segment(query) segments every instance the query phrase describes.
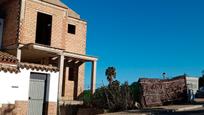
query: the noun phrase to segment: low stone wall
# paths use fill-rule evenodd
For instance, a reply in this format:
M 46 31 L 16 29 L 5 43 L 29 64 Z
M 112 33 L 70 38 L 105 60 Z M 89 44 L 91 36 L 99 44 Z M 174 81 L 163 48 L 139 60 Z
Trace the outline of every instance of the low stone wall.
M 28 111 L 28 102 L 26 101 L 16 101 L 15 104 L 3 104 L 1 108 L 0 109 L 0 115 L 27 115 Z M 57 115 L 57 103 L 53 102 L 47 102 L 46 104 L 47 106 L 46 113 L 44 114 L 49 115 Z
M 178 77 L 171 79 L 166 80 L 154 79 L 141 79 L 139 80 L 140 88 L 140 97 L 141 103 L 143 107 L 152 106 L 164 105 L 164 104 L 168 103 L 183 102 L 187 101 L 187 92 L 186 77 L 184 77 L 180 76 L 182 77 Z
M 15 108 L 15 105 L 14 104 L 10 104 L 8 105 L 2 105 L 2 107 L 0 109 L 0 115 L 16 115 L 15 110 L 14 112 Z
M 27 115 L 28 106 L 28 102 L 24 101 L 16 101 L 16 103 L 14 104 L 3 104 L 1 108 L 0 109 L 0 115 Z

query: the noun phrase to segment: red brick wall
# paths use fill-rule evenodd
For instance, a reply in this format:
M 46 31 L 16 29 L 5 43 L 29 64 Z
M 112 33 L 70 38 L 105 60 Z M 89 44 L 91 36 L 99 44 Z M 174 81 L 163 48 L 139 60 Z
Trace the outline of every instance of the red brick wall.
M 26 101 L 16 101 L 15 104 L 15 109 L 16 115 L 27 115 L 28 111 L 28 102 Z
M 57 115 L 57 103 L 53 102 L 49 102 L 47 103 L 48 107 L 48 110 L 47 115 Z
M 86 52 L 86 31 L 87 27 L 86 22 L 84 22 L 80 20 L 75 19 L 67 17 L 67 18 L 64 25 L 64 32 L 65 46 L 65 50 L 71 52 L 82 54 L 85 54 Z M 71 34 L 67 32 L 68 30 L 68 24 L 71 24 L 76 26 L 76 34 Z
M 53 18 L 52 23 L 52 28 L 51 43 L 51 47 L 53 47 L 63 49 L 70 52 L 82 54 L 85 54 L 86 44 L 86 22 L 82 21 L 78 19 L 68 17 L 67 14 L 68 10 L 66 9 L 60 8 L 55 6 L 54 8 L 52 5 L 44 4 L 38 2 L 30 1 L 32 0 L 27 0 L 26 3 L 25 17 L 22 23 L 21 32 L 20 42 L 24 44 L 31 43 L 35 43 L 36 31 L 37 16 L 37 12 L 40 12 L 52 15 Z M 76 33 L 75 35 L 67 33 L 68 29 L 68 24 L 71 24 L 76 25 Z
M 0 8 L 0 10 L 4 12 L 5 14 L 4 24 L 3 39 L 3 48 L 5 48 L 9 46 L 14 45 L 17 43 L 17 35 L 18 31 L 19 19 L 20 3 L 19 0 L 10 0 L 10 1 L 3 4 Z
M 61 9 L 55 7 L 51 7 L 46 4 L 42 4 L 42 2 L 35 2 L 31 0 L 26 0 L 25 10 L 25 14 L 22 26 L 21 33 L 20 42 L 24 44 L 31 43 L 35 43 L 36 33 L 37 14 L 39 12 L 45 13 L 51 15 L 52 15 L 52 29 L 51 42 L 51 46 L 54 47 L 59 48 L 63 48 L 63 44 L 64 42 L 62 37 L 63 29 L 63 19 L 65 15 L 65 12 Z

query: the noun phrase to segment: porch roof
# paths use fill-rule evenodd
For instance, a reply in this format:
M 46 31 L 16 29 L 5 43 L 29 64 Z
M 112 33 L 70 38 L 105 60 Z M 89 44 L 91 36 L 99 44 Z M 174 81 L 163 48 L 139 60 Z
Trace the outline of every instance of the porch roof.
M 34 49 L 47 52 L 54 53 L 58 55 L 64 55 L 66 57 L 75 58 L 73 59 L 78 59 L 86 61 L 96 61 L 99 59 L 95 57 L 82 54 L 75 53 L 66 51 L 63 49 L 56 48 L 45 45 L 30 43 L 32 44 L 27 44 L 22 46 L 23 49 L 25 47 L 29 49 Z
M 57 67 L 44 65 L 39 64 L 27 63 L 23 63 L 18 61 L 16 57 L 8 53 L 0 51 L 0 71 L 8 72 L 13 73 L 17 73 L 21 71 L 18 69 L 22 68 L 21 69 L 27 68 L 26 69 L 36 70 L 39 71 L 37 70 L 45 71 L 56 72 L 60 70 Z

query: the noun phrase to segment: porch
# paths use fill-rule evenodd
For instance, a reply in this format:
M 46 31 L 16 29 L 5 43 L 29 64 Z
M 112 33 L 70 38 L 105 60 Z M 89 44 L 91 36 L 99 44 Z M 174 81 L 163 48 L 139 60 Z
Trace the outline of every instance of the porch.
M 96 74 L 96 70 L 97 58 L 85 55 L 68 52 L 62 49 L 59 49 L 43 45 L 35 44 L 20 44 L 18 49 L 16 50 L 8 50 L 8 52 L 12 54 L 17 56 L 17 59 L 21 62 L 26 62 L 40 64 L 58 67 L 60 71 L 59 72 L 59 82 L 58 99 L 65 104 L 80 104 L 84 102 L 78 101 L 78 97 L 83 93 L 84 89 L 84 64 L 88 62 L 92 64 L 91 73 L 91 90 L 92 94 L 93 94 L 95 90 Z

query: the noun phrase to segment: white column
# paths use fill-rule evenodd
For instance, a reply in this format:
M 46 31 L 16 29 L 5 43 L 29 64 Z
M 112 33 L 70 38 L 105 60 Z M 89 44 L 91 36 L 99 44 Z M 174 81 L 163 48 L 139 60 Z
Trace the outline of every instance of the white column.
M 59 87 L 58 91 L 58 95 L 59 99 L 61 99 L 62 93 L 62 88 L 63 78 L 64 64 L 64 55 L 60 55 L 59 64 L 58 62 L 59 66 L 58 64 L 60 70 L 59 71 L 59 83 L 58 86 L 59 84 L 58 88 Z
M 19 62 L 21 62 L 21 49 L 19 48 L 17 48 L 17 54 L 16 55 L 18 56 L 16 56 Z
M 94 94 L 96 87 L 96 74 L 97 62 L 95 61 L 92 62 L 92 67 L 91 80 L 91 93 Z

